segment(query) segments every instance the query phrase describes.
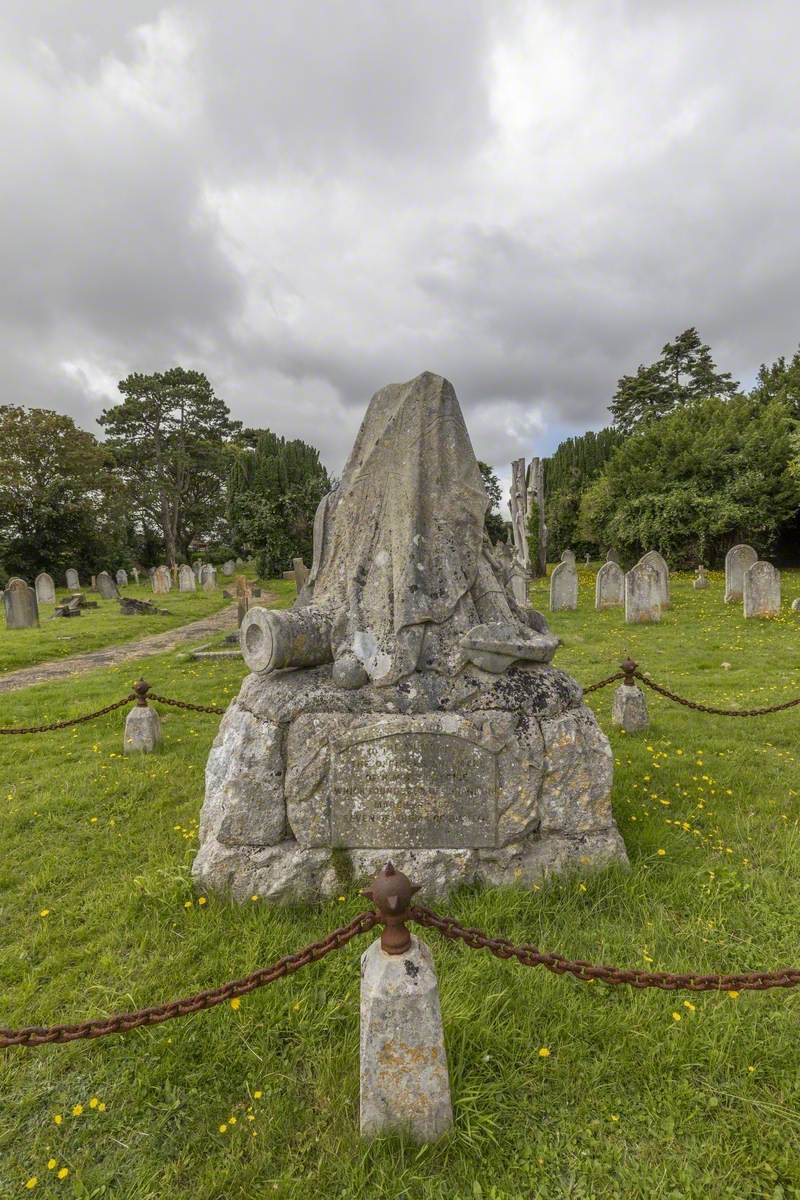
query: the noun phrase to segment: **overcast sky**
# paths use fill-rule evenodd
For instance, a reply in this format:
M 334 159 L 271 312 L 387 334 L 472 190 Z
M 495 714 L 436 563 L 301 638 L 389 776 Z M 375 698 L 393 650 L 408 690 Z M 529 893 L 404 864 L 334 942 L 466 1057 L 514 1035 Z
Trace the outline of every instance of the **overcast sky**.
M 454 382 L 478 455 L 505 470 L 510 458 L 550 452 L 564 435 L 602 426 L 617 377 L 656 357 L 664 342 L 694 323 L 722 367 L 749 384 L 760 362 L 793 352 L 800 339 L 800 69 L 800 5 L 794 0 L 656 0 L 510 3 L 505 0 L 193 0 L 185 5 L 123 0 L 4 0 L 0 12 L 0 243 L 4 273 L 0 290 L 1 402 L 53 407 L 91 429 L 125 373 L 180 365 L 204 369 L 237 418 L 315 442 L 331 471 L 340 470 L 369 397 L 380 386 L 432 369 Z

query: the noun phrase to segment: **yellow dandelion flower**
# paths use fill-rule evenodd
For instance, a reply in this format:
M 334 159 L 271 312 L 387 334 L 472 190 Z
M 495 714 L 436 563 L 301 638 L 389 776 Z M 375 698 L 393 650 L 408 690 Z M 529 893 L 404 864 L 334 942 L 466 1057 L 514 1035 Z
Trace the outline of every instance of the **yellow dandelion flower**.
M 96 1097 L 92 1097 L 89 1102 L 89 1107 L 95 1110 L 98 1106 L 99 1101 Z
M 259 896 L 255 895 L 251 895 L 251 900 L 252 902 L 256 902 L 259 900 Z
M 262 1098 L 262 1091 L 258 1090 L 253 1093 L 254 1097 L 254 1099 L 258 1100 Z
M 69 1174 L 69 1168 L 63 1166 L 57 1173 L 57 1179 L 61 1180 L 65 1179 Z
M 219 1125 L 219 1132 L 222 1134 L 226 1133 L 227 1129 L 227 1124 L 223 1124 L 225 1123 Z
M 47 1166 L 48 1170 L 53 1170 L 57 1165 L 57 1159 L 52 1158 L 48 1160 Z
M 681 1013 L 677 1011 L 672 1011 L 672 1019 L 677 1022 L 681 1021 L 682 1017 Z
M 539 1048 L 538 1054 L 540 1058 L 545 1058 L 550 1056 L 550 1049 L 545 1046 Z
M 50 909 L 42 909 L 39 913 L 40 918 L 46 918 L 49 914 Z
M 682 1003 L 686 1009 L 692 1012 L 696 1011 L 696 1006 L 690 1001 L 687 1000 Z
M 56 1125 L 60 1125 L 63 1120 L 63 1116 L 60 1114 L 54 1114 L 53 1120 Z
M 192 907 L 192 903 L 194 903 L 190 900 L 188 900 L 184 902 L 184 908 L 188 909 L 188 908 Z
M 230 1116 L 228 1119 L 228 1124 L 233 1125 L 237 1124 L 237 1118 L 234 1116 Z
M 76 1104 L 71 1110 L 73 1116 L 79 1116 L 84 1112 L 82 1104 Z
M 103 1102 L 99 1102 L 98 1105 L 98 1111 L 101 1112 L 105 1112 L 106 1110 L 106 1104 Z
M 38 1183 L 38 1179 L 36 1176 L 32 1176 L 26 1181 L 25 1186 L 27 1190 L 32 1190 L 36 1187 Z
M 198 900 L 198 905 L 202 906 L 206 905 L 208 899 L 204 896 L 200 896 Z
M 733 990 L 728 990 L 727 995 L 732 999 L 738 999 L 739 995 L 739 991 Z
M 239 997 L 235 997 L 230 1001 L 230 1005 L 232 1009 L 237 1010 L 240 1008 L 241 1001 Z
M 620 1119 L 619 1114 L 615 1114 L 614 1113 L 610 1114 L 610 1119 L 614 1122 L 619 1122 Z
M 658 856 L 665 856 L 666 854 L 666 850 L 660 847 L 657 851 Z
M 342 895 L 341 894 L 338 898 L 339 903 L 340 902 L 344 902 L 346 899 L 346 897 Z

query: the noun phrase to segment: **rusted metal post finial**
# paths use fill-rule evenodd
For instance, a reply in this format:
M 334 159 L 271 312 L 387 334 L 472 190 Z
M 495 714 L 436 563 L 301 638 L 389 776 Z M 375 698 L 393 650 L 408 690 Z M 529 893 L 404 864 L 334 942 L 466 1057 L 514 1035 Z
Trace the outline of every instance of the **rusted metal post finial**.
M 137 706 L 142 707 L 148 707 L 147 694 L 151 686 L 141 678 L 133 684 L 133 692 L 135 693 Z
M 408 914 L 411 899 L 420 889 L 420 885 L 414 885 L 405 874 L 397 870 L 390 861 L 378 872 L 369 888 L 363 889 L 361 894 L 370 899 L 378 909 L 384 927 L 381 933 L 381 948 L 390 955 L 398 955 L 406 953 L 411 945 L 411 935 L 405 924 Z
M 620 669 L 624 672 L 624 676 L 623 684 L 630 687 L 635 686 L 634 675 L 638 668 L 638 664 L 628 656 L 620 665 Z

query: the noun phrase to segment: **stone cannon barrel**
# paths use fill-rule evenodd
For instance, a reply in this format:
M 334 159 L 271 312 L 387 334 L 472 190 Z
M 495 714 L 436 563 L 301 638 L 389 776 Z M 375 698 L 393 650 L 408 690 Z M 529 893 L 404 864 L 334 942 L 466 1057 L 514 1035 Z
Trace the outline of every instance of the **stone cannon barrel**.
M 256 606 L 249 609 L 243 619 L 240 631 L 240 645 L 245 662 L 252 671 L 264 674 L 284 668 L 307 668 L 321 665 L 332 661 L 330 621 L 321 613 L 311 607 L 287 611 L 271 610 Z

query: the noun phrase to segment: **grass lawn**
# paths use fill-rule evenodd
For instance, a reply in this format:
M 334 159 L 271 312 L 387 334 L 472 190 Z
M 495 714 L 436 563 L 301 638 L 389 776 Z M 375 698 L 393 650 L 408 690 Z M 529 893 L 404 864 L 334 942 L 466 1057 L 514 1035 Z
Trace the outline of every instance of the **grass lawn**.
M 243 1200 L 253 1198 L 519 1200 L 530 1197 L 718 1197 L 796 1200 L 800 1195 L 800 992 L 675 994 L 582 984 L 441 942 L 431 931 L 450 1061 L 456 1128 L 446 1141 L 420 1149 L 393 1138 L 363 1145 L 358 1136 L 358 959 L 367 937 L 240 1002 L 133 1033 L 69 1045 L 0 1051 L 0 1197 L 27 1196 L 26 1181 L 36 1178 L 35 1195 L 125 1200 Z M 0 1023 L 11 1026 L 76 1020 L 170 999 L 247 973 L 346 921 L 365 905 L 346 882 L 339 901 L 291 910 L 196 899 L 190 881 L 206 758 L 219 718 L 167 710 L 163 752 L 138 760 L 123 759 L 120 713 L 57 734 L 0 739 Z M 747 721 L 698 714 L 648 694 L 652 723 L 649 734 L 630 738 L 610 729 L 611 688 L 589 697 L 616 754 L 614 808 L 632 866 L 525 890 L 460 892 L 445 907 L 463 921 L 578 958 L 658 969 L 728 971 L 800 964 L 800 811 L 797 755 L 799 710 Z M 784 616 L 769 622 L 744 622 L 740 606 L 724 607 L 719 573 L 705 592 L 694 592 L 687 576 L 673 579 L 673 607 L 660 626 L 626 628 L 620 612 L 594 613 L 592 575 L 582 570 L 580 612 L 554 614 L 551 625 L 565 642 L 555 660 L 586 684 L 610 673 L 628 652 L 659 681 L 692 698 L 748 707 L 800 695 L 800 620 L 787 607 L 800 588 L 800 572 L 784 572 Z M 124 693 L 134 673 L 108 670 L 66 683 L 0 696 L 0 725 L 88 711 Z M 235 694 L 245 666 L 235 660 L 185 662 L 174 654 L 147 659 L 147 677 L 159 693 L 221 704 Z
M 158 607 L 168 612 L 170 616 L 123 616 L 117 600 L 107 600 L 84 589 L 87 599 L 97 601 L 98 609 L 84 609 L 78 618 L 52 619 L 56 605 L 39 604 L 40 628 L 7 630 L 4 621 L 0 630 L 0 673 L 121 643 L 132 641 L 181 626 L 210 615 L 231 602 L 221 595 L 229 581 L 225 580 L 211 592 L 200 591 L 180 593 L 175 587 L 165 596 L 155 595 L 148 584 L 130 585 L 121 590 L 125 596 L 151 601 Z M 67 589 L 57 589 L 58 600 L 71 594 Z

